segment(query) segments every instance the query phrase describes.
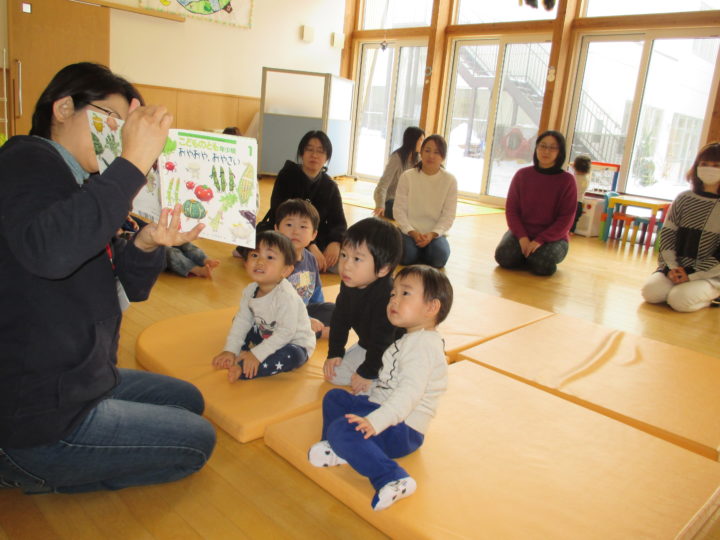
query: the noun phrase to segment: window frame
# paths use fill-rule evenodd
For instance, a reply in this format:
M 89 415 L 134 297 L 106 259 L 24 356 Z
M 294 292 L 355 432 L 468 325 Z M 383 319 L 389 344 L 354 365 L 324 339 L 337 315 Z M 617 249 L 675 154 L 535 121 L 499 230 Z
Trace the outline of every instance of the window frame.
M 679 39 L 718 38 L 718 30 L 713 28 L 696 28 L 672 29 L 661 29 L 631 30 L 624 29 L 577 32 L 573 46 L 575 53 L 570 68 L 572 79 L 567 82 L 567 95 L 561 129 L 565 133 L 569 148 L 574 137 L 575 122 L 585 70 L 588 46 L 593 42 L 641 41 L 643 45 L 628 123 L 628 130 L 623 150 L 623 154 L 617 186 L 617 191 L 623 192 L 627 189 L 633 150 L 640 130 L 639 122 L 654 42 L 659 39 Z M 699 140 L 706 141 L 708 137 L 713 113 L 720 89 L 720 53 L 718 53 Z
M 442 101 L 438 133 L 442 133 L 446 140 L 449 140 L 448 127 L 451 123 L 449 116 L 453 110 L 455 81 L 457 75 L 458 55 L 459 47 L 466 45 L 481 44 L 485 42 L 498 44 L 498 56 L 496 64 L 495 81 L 491 93 L 488 114 L 488 123 L 487 138 L 489 142 L 485 148 L 479 193 L 462 192 L 462 197 L 494 205 L 504 206 L 505 197 L 499 197 L 488 194 L 490 160 L 494 139 L 497 117 L 498 97 L 502 84 L 503 73 L 502 69 L 508 45 L 512 44 L 533 43 L 552 43 L 552 35 L 545 33 L 517 33 L 513 34 L 487 34 L 476 36 L 464 35 L 451 37 L 448 44 L 449 56 L 444 79 L 447 83 L 441 96 Z
M 360 113 L 359 99 L 363 74 L 363 53 L 366 47 L 380 48 L 383 42 L 390 46 L 397 47 L 397 53 L 393 62 L 392 78 L 390 84 L 390 95 L 395 96 L 397 89 L 397 78 L 400 59 L 400 48 L 405 47 L 427 47 L 427 39 L 416 37 L 415 38 L 384 40 L 370 39 L 358 41 L 356 45 L 357 54 L 354 60 L 355 86 L 354 84 L 353 104 L 352 133 L 350 141 L 350 161 L 349 168 L 351 176 L 377 182 L 381 177 L 356 173 L 356 143 L 359 132 L 363 125 L 358 121 Z M 388 133 L 384 158 L 385 161 L 392 151 L 392 135 Z M 388 111 L 389 118 L 396 108 L 393 100 L 392 111 Z

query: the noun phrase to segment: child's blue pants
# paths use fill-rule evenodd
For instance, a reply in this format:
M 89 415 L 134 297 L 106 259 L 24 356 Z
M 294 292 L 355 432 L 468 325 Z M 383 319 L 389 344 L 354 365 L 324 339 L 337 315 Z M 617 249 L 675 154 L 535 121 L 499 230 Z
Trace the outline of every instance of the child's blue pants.
M 301 366 L 307 361 L 308 357 L 306 349 L 297 345 L 291 344 L 287 344 L 268 356 L 260 364 L 255 378 L 275 375 L 279 373 L 291 371 Z M 255 327 L 251 328 L 246 337 L 245 342 L 241 350 L 252 350 L 252 347 L 261 343 L 263 339 Z M 241 381 L 247 379 L 243 372 L 240 377 Z
M 408 426 L 403 422 L 388 428 L 379 434 L 366 439 L 361 432 L 355 430 L 357 424 L 350 424 L 344 414 L 353 414 L 363 417 L 381 406 L 368 400 L 368 395 L 356 396 L 342 389 L 332 389 L 323 398 L 323 426 L 322 439 L 327 440 L 335 453 L 347 461 L 355 470 L 369 479 L 376 491 L 388 483 L 410 475 L 392 459 L 410 454 L 423 444 L 424 435 Z

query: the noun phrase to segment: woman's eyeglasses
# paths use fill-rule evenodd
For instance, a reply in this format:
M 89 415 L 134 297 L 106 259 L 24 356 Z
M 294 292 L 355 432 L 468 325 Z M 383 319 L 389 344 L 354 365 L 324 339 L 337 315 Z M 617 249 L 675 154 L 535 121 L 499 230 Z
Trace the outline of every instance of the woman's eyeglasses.
M 303 150 L 305 154 L 306 153 L 314 154 L 319 155 L 326 155 L 326 152 L 324 148 L 320 147 L 316 147 L 306 146 Z
M 558 146 L 554 146 L 543 144 L 538 144 L 538 148 L 547 151 L 555 152 L 553 151 L 559 151 L 559 147 Z
M 118 119 L 122 119 L 120 115 L 116 112 L 105 108 L 90 102 L 89 106 L 91 106 L 99 110 L 104 113 L 110 117 Z

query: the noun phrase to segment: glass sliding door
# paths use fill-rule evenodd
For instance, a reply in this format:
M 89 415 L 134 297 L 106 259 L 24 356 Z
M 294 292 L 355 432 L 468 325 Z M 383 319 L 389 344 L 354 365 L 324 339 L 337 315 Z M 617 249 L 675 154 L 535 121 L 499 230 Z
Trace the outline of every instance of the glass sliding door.
M 549 54 L 549 44 L 536 42 L 526 43 L 514 43 L 503 40 L 456 41 L 445 128 L 445 134 L 449 144 L 447 167 L 457 178 L 459 190 L 467 195 L 505 197 L 511 179 L 517 169 L 528 164 L 532 157 L 532 141 L 536 135 L 542 106 Z
M 631 36 L 603 37 L 586 37 L 583 42 L 567 137 L 571 141 L 570 160 L 580 153 L 589 154 L 593 160 L 621 164 L 618 191 L 670 200 L 688 186 L 684 177 L 701 144 L 713 89 L 720 39 L 716 37 L 661 37 L 645 34 Z
M 517 170 L 532 164 L 532 157 L 541 114 L 550 52 L 550 43 L 512 43 L 505 46 L 504 52 L 501 84 L 496 109 L 492 142 L 491 159 L 488 175 L 487 195 L 506 198 L 510 182 Z
M 702 128 L 706 117 L 720 41 L 717 37 L 700 39 L 657 39 L 653 42 L 627 178 L 625 192 L 672 200 L 679 192 L 688 188 L 685 175 L 701 145 Z
M 418 45 L 396 44 L 363 44 L 361 52 L 354 138 L 352 175 L 376 179 L 381 175 L 389 153 L 401 145 L 404 128 L 419 124 L 427 46 Z
M 477 195 L 481 193 L 485 159 L 485 152 L 493 91 L 495 84 L 499 44 L 493 41 L 466 43 L 460 42 L 456 44 L 453 86 L 451 90 L 445 131 L 448 143 L 448 154 L 446 165 L 457 178 L 459 191 Z
M 423 46 L 401 46 L 399 50 L 398 72 L 394 104 L 392 108 L 391 121 L 391 136 L 386 155 L 401 146 L 403 134 L 407 127 L 419 125 L 421 109 L 427 48 Z
M 628 130 L 630 108 L 634 98 L 643 50 L 643 43 L 640 39 L 633 41 L 590 41 L 583 44 L 582 53 L 585 59 L 583 70 L 579 76 L 580 84 L 574 105 L 575 123 L 569 137 L 569 163 L 579 154 L 590 155 L 594 161 L 620 164 L 623 159 Z

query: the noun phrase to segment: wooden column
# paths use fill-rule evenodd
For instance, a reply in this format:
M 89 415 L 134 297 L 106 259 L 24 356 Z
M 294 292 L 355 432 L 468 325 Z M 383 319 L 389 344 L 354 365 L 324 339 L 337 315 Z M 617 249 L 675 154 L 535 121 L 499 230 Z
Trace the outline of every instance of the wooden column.
M 549 129 L 557 129 L 561 126 L 563 110 L 563 99 L 569 79 L 569 70 L 572 58 L 573 44 L 572 26 L 577 14 L 580 4 L 579 0 L 559 0 L 557 16 L 554 22 L 548 73 L 553 80 L 546 80 L 546 84 L 542 111 L 539 126 L 539 133 Z
M 427 134 L 435 133 L 439 125 L 438 115 L 441 108 L 440 100 L 442 93 L 447 42 L 446 29 L 450 23 L 451 11 L 451 0 L 434 0 L 430 31 L 428 42 L 427 58 L 420 118 L 420 125 Z
M 345 6 L 344 25 L 343 30 L 345 38 L 344 45 L 341 55 L 341 62 L 339 75 L 345 78 L 352 79 L 354 74 L 354 57 L 356 44 L 353 35 L 355 29 L 359 26 L 361 2 L 358 0 L 345 0 Z
M 707 140 L 706 142 L 711 142 L 720 141 L 720 87 L 716 94 L 713 109 L 711 115 L 710 123 Z

